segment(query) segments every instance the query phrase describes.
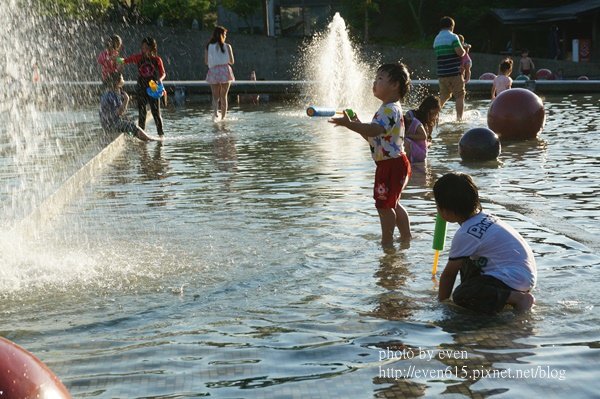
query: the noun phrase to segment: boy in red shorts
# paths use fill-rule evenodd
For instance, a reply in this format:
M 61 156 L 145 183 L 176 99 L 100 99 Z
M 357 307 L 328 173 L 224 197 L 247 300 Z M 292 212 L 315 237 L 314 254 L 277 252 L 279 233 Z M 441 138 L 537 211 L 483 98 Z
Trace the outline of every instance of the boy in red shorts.
M 337 126 L 343 126 L 361 135 L 369 143 L 373 160 L 376 164 L 374 191 L 375 204 L 379 214 L 382 233 L 381 245 L 385 248 L 393 246 L 394 227 L 398 227 L 401 241 L 408 241 L 411 237 L 409 217 L 407 211 L 399 202 L 401 193 L 409 178 L 411 171 L 410 163 L 404 151 L 404 140 L 405 130 L 400 100 L 404 99 L 410 89 L 410 77 L 407 67 L 401 63 L 380 65 L 373 83 L 373 95 L 383 102 L 370 123 L 362 123 L 356 116 L 351 120 L 345 111 L 343 117 L 328 120 Z

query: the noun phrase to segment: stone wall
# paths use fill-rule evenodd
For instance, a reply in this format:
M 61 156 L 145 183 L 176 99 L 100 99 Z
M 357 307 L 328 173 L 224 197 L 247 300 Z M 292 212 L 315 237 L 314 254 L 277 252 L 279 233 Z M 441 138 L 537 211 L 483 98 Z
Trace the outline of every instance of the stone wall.
M 97 53 L 101 50 L 101 35 L 107 36 L 114 32 L 124 37 L 125 55 L 139 51 L 141 40 L 144 36 L 152 36 L 156 38 L 159 48 L 159 53 L 164 60 L 167 73 L 167 80 L 204 80 L 207 69 L 203 60 L 204 48 L 210 36 L 210 32 L 187 29 L 161 28 L 154 26 L 145 26 L 125 27 L 114 26 L 102 28 L 97 41 Z M 245 35 L 233 33 L 228 36 L 228 41 L 233 47 L 236 60 L 234 67 L 236 78 L 240 80 L 247 80 L 251 71 L 255 69 L 258 80 L 289 80 L 302 78 L 295 69 L 305 41 L 295 38 L 271 38 L 258 35 Z M 409 67 L 415 79 L 435 79 L 435 60 L 432 49 L 414 49 L 395 46 L 359 45 L 363 59 L 373 63 L 403 60 Z M 533 58 L 537 69 L 547 68 L 555 72 L 562 68 L 564 77 L 573 79 L 585 74 L 590 78 L 600 79 L 600 63 L 579 63 Z M 488 54 L 473 52 L 471 56 L 473 60 L 472 78 L 476 79 L 485 72 L 497 73 L 498 64 L 505 56 L 498 54 Z M 135 79 L 135 69 L 129 66 L 126 72 L 126 79 Z M 513 58 L 517 65 L 518 56 Z M 515 70 L 513 77 L 518 74 Z

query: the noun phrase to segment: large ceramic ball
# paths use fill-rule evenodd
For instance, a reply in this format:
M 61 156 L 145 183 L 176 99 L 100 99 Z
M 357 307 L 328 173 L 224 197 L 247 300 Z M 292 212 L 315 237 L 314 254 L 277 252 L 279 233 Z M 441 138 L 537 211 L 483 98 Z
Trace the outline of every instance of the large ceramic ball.
M 495 74 L 490 72 L 485 72 L 487 73 L 483 73 L 479 78 L 479 80 L 493 80 L 497 77 L 496 76 Z
M 464 133 L 459 142 L 459 154 L 463 161 L 475 161 L 479 160 L 483 161 L 488 160 L 495 160 L 499 156 L 501 149 L 499 138 L 493 131 L 487 128 L 473 128 Z
M 542 100 L 534 93 L 526 89 L 518 88 L 513 88 L 502 92 L 493 100 L 490 106 L 487 117 L 488 127 L 498 135 L 503 140 L 523 140 L 535 138 L 543 129 L 545 122 L 545 112 Z
M 72 398 L 66 388 L 58 378 L 49 368 L 33 355 L 24 349 L 12 342 L 0 336 L 0 397 L 13 398 L 37 398 L 68 399 Z
M 554 80 L 557 78 L 556 77 L 552 71 L 548 69 L 540 69 L 536 72 L 535 76 L 536 80 Z

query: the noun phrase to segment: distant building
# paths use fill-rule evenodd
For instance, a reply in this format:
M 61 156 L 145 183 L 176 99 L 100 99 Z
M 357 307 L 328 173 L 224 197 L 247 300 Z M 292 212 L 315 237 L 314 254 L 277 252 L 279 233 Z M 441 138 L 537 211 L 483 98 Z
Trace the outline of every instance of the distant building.
M 497 43 L 501 34 L 506 44 L 500 51 L 518 55 L 521 49 L 525 48 L 529 49 L 533 57 L 562 59 L 580 61 L 600 61 L 600 0 L 581 0 L 570 4 L 554 7 L 510 9 L 492 9 L 491 14 L 507 29 L 499 30 L 489 29 L 495 36 L 490 39 Z
M 321 31 L 326 27 L 332 16 L 335 5 L 342 1 L 307 0 L 264 0 L 263 5 L 252 17 L 245 20 L 222 6 L 218 6 L 217 15 L 219 24 L 225 25 L 232 32 L 255 33 L 264 34 L 268 29 L 268 36 L 311 36 L 316 32 Z

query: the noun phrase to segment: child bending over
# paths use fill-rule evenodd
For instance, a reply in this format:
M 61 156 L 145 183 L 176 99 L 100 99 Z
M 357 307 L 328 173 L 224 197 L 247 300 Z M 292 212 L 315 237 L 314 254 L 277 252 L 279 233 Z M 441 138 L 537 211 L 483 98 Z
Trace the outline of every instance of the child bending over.
M 405 150 L 411 164 L 420 162 L 424 162 L 427 156 L 428 149 L 432 140 L 432 131 L 438 121 L 441 106 L 438 97 L 430 95 L 425 97 L 417 109 L 408 111 L 404 116 L 406 129 L 405 144 Z
M 455 303 L 465 308 L 484 313 L 493 314 L 500 311 L 507 303 L 519 311 L 529 310 L 536 301 L 530 291 L 535 287 L 537 274 L 535 260 L 531 249 L 519 233 L 497 217 L 483 212 L 480 203 L 477 187 L 469 175 L 449 173 L 437 180 L 433 188 L 438 213 L 445 221 L 461 224 L 453 238 L 449 254 L 449 260 L 440 277 L 438 299 L 442 301 L 450 298 L 451 294 Z M 460 273 L 461 282 L 452 293 L 456 277 Z

